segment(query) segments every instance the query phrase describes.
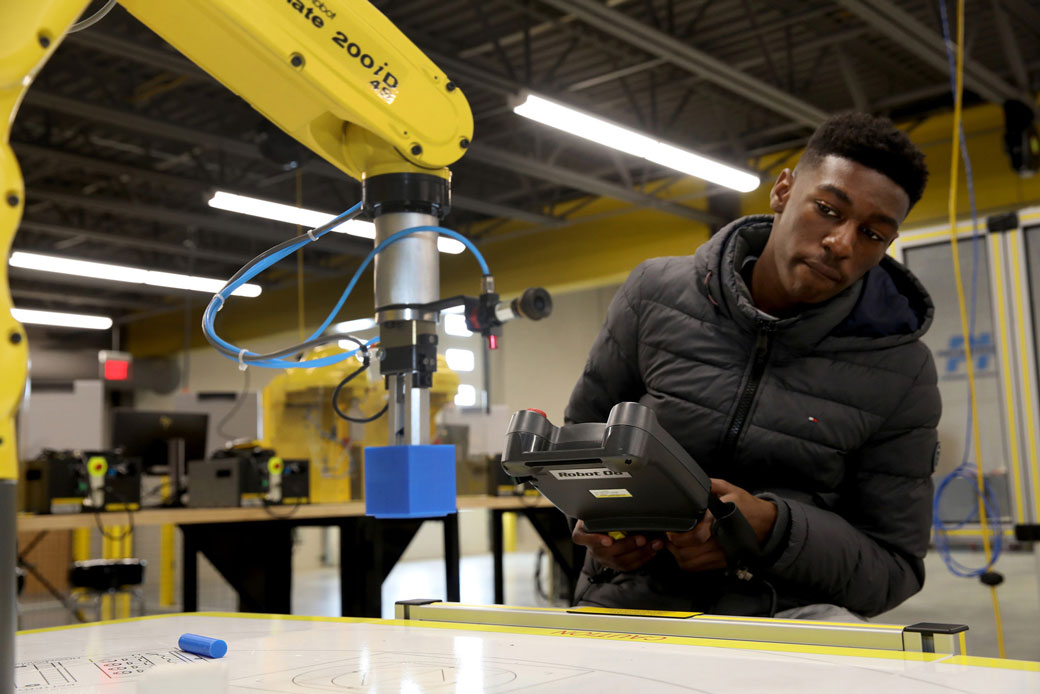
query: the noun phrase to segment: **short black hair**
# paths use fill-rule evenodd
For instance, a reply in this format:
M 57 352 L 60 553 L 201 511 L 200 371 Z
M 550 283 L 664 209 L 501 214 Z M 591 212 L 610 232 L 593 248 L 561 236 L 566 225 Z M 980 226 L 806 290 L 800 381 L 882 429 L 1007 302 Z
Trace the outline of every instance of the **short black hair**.
M 851 160 L 881 173 L 901 187 L 908 195 L 911 208 L 921 199 L 928 177 L 928 172 L 923 153 L 913 144 L 905 133 L 896 128 L 890 120 L 860 112 L 844 112 L 830 117 L 815 130 L 798 165 L 814 166 L 830 155 Z

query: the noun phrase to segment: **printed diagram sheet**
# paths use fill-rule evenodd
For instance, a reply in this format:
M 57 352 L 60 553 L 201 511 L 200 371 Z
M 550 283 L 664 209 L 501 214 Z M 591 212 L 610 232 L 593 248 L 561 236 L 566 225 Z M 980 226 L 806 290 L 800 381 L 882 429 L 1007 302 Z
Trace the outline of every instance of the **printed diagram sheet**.
M 410 623 L 369 620 L 340 621 L 224 615 L 178 615 L 18 635 L 17 693 L 135 694 L 139 680 L 155 666 L 165 666 L 166 674 L 197 674 L 220 667 L 175 648 L 179 635 L 189 632 L 226 640 L 230 649 L 221 662 L 229 693 L 282 692 L 297 694 L 329 692 L 497 692 L 532 691 L 572 694 L 576 691 L 725 694 L 731 692 L 767 691 L 779 694 L 841 690 L 843 694 L 923 692 L 1040 692 L 1040 671 L 1035 667 L 987 667 L 877 651 L 830 653 L 826 649 L 743 644 L 723 648 L 664 636 L 586 632 L 561 629 L 529 630 L 494 627 L 417 626 Z
M 50 689 L 69 689 L 77 685 L 109 681 L 116 682 L 137 676 L 157 665 L 203 662 L 201 657 L 178 650 L 129 653 L 111 657 L 75 657 L 17 663 L 15 670 L 16 689 L 28 691 L 46 691 Z

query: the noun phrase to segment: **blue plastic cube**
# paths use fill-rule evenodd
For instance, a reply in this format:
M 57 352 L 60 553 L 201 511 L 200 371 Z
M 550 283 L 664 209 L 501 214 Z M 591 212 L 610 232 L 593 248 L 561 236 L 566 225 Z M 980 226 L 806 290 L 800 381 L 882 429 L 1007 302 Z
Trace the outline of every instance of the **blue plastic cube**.
M 453 445 L 366 447 L 365 452 L 365 492 L 366 514 L 379 518 L 419 518 L 443 516 L 456 512 L 456 482 L 455 451 Z

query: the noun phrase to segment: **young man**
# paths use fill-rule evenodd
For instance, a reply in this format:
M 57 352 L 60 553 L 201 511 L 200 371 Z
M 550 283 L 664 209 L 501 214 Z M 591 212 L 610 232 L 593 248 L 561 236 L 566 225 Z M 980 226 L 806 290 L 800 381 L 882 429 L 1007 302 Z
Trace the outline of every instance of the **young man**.
M 863 114 L 842 114 L 819 126 L 795 170 L 783 170 L 770 192 L 771 215 L 750 216 L 732 222 L 690 256 L 652 259 L 637 267 L 616 295 L 565 413 L 569 422 L 603 422 L 617 402 L 636 401 L 654 409 L 660 422 L 712 478 L 713 491 L 738 505 L 758 535 L 765 560 L 753 583 L 726 576 L 724 555 L 710 534 L 710 514 L 693 529 L 660 537 L 633 535 L 618 541 L 575 525 L 573 540 L 589 549 L 576 597 L 579 604 L 740 614 L 836 618 L 872 616 L 892 608 L 922 588 L 931 515 L 932 473 L 938 452 L 936 428 L 941 408 L 932 356 L 920 339 L 932 321 L 933 302 L 913 274 L 885 254 L 908 212 L 921 196 L 928 176 L 921 152 L 888 121 Z

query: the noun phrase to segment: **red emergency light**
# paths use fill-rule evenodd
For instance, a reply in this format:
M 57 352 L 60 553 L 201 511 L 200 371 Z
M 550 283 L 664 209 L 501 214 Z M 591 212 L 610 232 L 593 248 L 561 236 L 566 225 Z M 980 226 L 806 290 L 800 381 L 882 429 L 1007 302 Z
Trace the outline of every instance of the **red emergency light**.
M 130 362 L 121 360 L 107 360 L 104 365 L 104 379 L 110 381 L 123 381 L 128 380 L 129 374 Z
M 131 377 L 132 356 L 128 353 L 111 350 L 101 350 L 98 355 L 99 359 L 100 373 L 102 379 L 107 382 L 129 381 Z

